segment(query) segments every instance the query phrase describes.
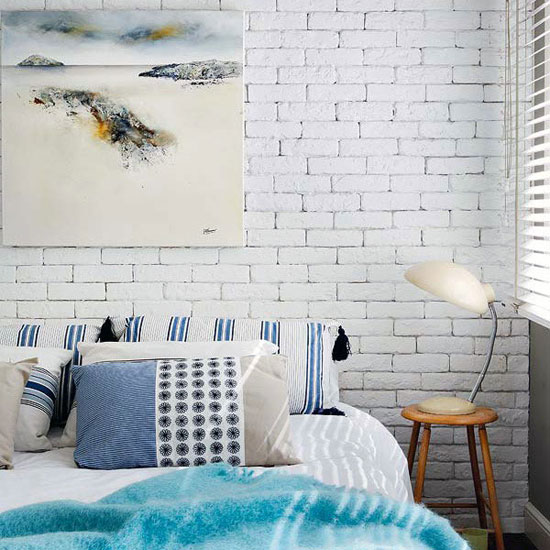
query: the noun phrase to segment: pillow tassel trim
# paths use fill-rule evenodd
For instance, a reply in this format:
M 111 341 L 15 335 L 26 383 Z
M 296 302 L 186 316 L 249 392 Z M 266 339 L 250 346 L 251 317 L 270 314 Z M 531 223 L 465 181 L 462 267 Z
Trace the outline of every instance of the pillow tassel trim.
M 346 335 L 345 331 L 342 326 L 339 326 L 338 331 L 338 336 L 335 341 L 333 349 L 332 354 L 333 361 L 343 361 L 348 359 L 349 355 L 351 355 L 351 348 L 348 336 Z

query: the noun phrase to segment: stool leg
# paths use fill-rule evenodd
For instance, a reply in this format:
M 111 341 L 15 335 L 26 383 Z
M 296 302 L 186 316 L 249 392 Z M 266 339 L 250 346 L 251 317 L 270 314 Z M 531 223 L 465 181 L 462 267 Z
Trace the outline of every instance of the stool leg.
M 480 526 L 483 530 L 487 528 L 487 520 L 485 506 L 482 496 L 482 486 L 478 461 L 474 428 L 473 426 L 467 426 L 467 433 L 470 461 L 475 491 Z
M 431 434 L 431 424 L 424 424 L 420 451 L 418 465 L 414 494 L 414 499 L 416 503 L 420 503 L 422 498 L 428 452 Z
M 420 422 L 414 422 L 411 434 L 411 437 L 408 452 L 408 463 L 409 475 L 412 476 L 413 467 L 419 435 L 420 427 Z
M 491 513 L 495 535 L 496 546 L 497 550 L 505 550 L 501 524 L 498 508 L 498 503 L 494 480 L 490 450 L 485 425 L 479 425 L 479 432 L 480 442 L 485 472 L 487 488 Z

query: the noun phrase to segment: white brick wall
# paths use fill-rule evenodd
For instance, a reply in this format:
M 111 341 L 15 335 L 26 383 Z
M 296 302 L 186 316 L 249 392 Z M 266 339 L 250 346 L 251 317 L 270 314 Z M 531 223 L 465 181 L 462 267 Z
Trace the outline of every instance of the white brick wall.
M 341 375 L 343 399 L 372 413 L 386 424 L 406 447 L 410 426 L 399 416 L 399 408 L 432 394 L 455 388 L 465 395 L 481 366 L 490 324 L 453 307 L 432 301 L 402 280 L 407 265 L 433 258 L 455 259 L 496 284 L 501 296 L 509 276 L 502 265 L 514 254 L 501 225 L 502 107 L 502 0 L 146 0 L 0 0 L 1 9 L 133 9 L 251 9 L 246 18 L 246 144 L 249 164 L 245 178 L 247 243 L 246 249 L 0 249 L 0 316 L 6 318 L 95 318 L 151 312 L 264 317 L 336 317 L 346 325 L 355 353 Z M 478 401 L 496 407 L 502 417 L 490 432 L 502 514 L 507 531 L 522 530 L 523 505 L 527 498 L 528 326 L 499 307 L 502 319 L 492 372 Z M 434 430 L 426 496 L 472 496 L 464 433 L 446 428 Z M 457 514 L 455 522 L 473 524 L 471 515 Z

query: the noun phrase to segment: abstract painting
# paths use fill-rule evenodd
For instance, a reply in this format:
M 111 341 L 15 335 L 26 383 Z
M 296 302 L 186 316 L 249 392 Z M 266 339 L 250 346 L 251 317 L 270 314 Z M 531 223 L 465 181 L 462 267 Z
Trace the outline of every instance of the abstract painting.
M 243 244 L 243 17 L 240 11 L 121 11 L 105 12 L 89 11 L 2 12 L 2 144 L 4 244 L 24 246 L 238 246 Z

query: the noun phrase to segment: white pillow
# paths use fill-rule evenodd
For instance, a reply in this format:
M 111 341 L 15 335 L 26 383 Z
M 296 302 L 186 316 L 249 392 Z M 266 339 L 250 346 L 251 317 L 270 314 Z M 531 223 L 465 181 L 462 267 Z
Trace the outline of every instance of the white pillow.
M 218 357 L 229 356 L 270 355 L 278 352 L 278 346 L 266 340 L 254 340 L 252 341 L 225 341 L 203 342 L 142 342 L 130 343 L 122 342 L 88 343 L 82 342 L 78 344 L 78 349 L 81 355 L 83 365 L 108 361 L 144 360 L 149 359 L 173 359 L 189 357 Z M 75 401 L 70 413 L 62 436 L 59 442 L 60 447 L 76 446 L 76 430 L 77 414 Z
M 55 348 L 44 348 L 5 346 L 1 345 L 0 350 L 0 362 L 19 362 L 37 358 L 38 362 L 32 369 L 29 379 L 25 387 L 21 401 L 15 436 L 15 450 L 24 452 L 49 450 L 53 447 L 47 437 L 59 386 L 59 381 L 63 367 L 70 361 L 73 355 L 72 351 Z
M 184 357 L 206 357 L 260 355 L 270 355 L 278 352 L 278 346 L 266 340 L 254 340 L 250 341 L 175 342 L 137 342 L 133 343 L 121 342 L 89 343 L 82 342 L 77 345 L 82 358 L 82 365 L 105 361 L 159 359 L 168 359 Z

